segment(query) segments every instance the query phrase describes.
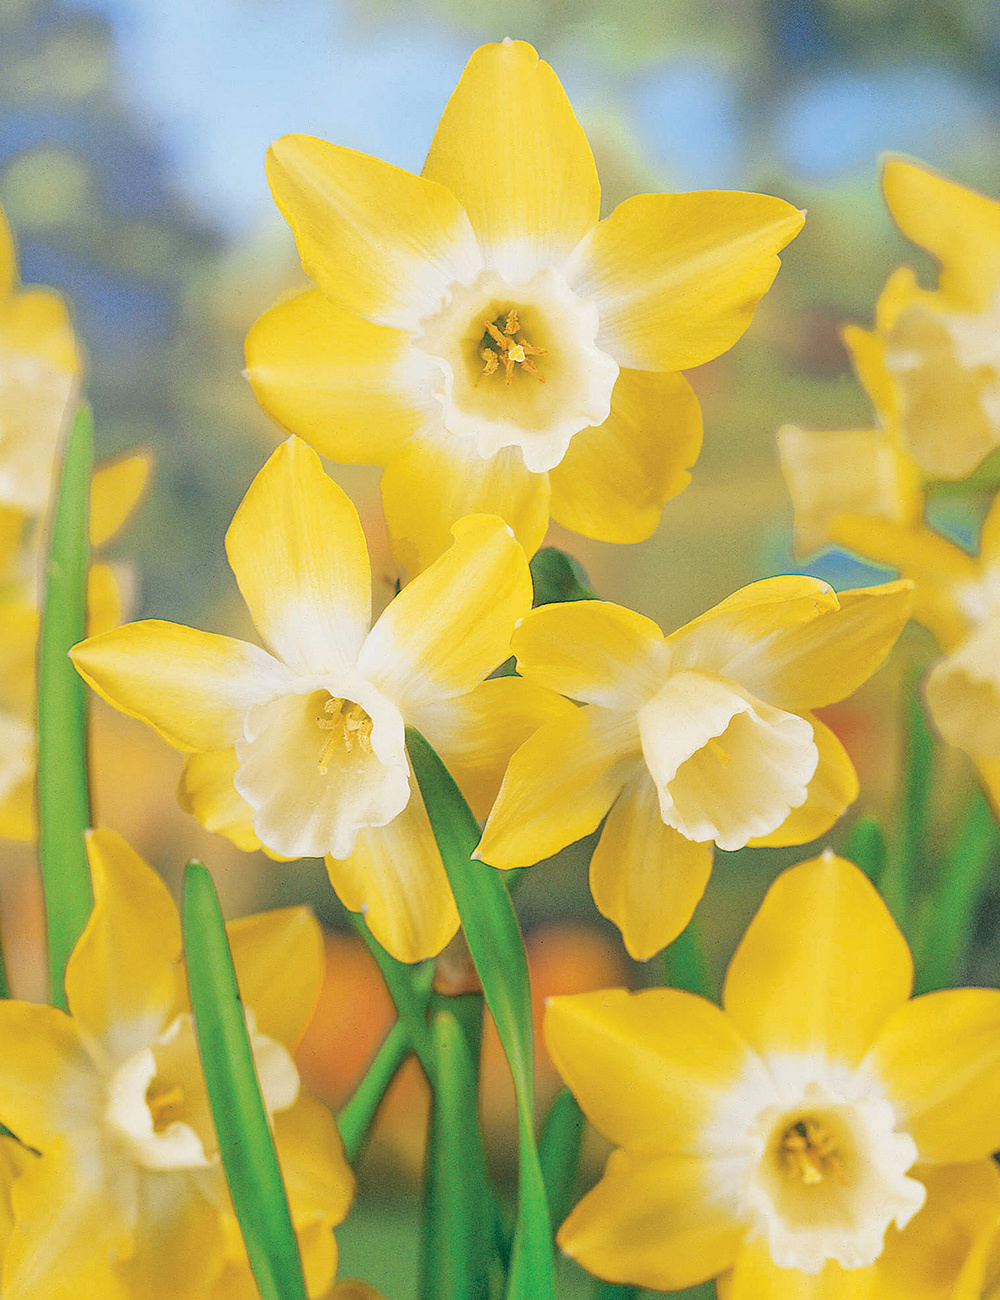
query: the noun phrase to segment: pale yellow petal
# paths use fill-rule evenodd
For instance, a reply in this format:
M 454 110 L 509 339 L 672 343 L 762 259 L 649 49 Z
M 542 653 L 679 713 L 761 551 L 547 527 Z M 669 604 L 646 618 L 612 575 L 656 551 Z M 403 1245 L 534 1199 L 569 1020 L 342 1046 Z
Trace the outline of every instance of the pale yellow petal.
M 664 678 L 664 637 L 659 627 L 651 620 L 629 609 L 604 601 L 588 600 L 552 604 L 532 610 L 517 628 L 512 643 L 519 671 L 530 680 L 583 702 L 624 710 L 635 710 L 653 694 Z
M 408 716 L 411 709 L 468 692 L 510 655 L 510 640 L 516 624 L 531 608 L 532 586 L 526 555 L 503 520 L 496 516 L 476 515 L 459 520 L 452 529 L 454 540 L 450 549 L 408 584 L 389 604 L 364 642 L 357 668 Z
M 148 1300 L 201 1300 L 223 1266 L 223 1239 L 220 1231 L 218 1209 L 205 1198 L 189 1179 L 140 1170 L 138 1175 L 132 1250 L 119 1266 L 119 1271 L 128 1288 L 128 1295 Z
M 43 1152 L 62 1135 L 71 1140 L 88 1140 L 100 1122 L 104 1103 L 104 1085 L 84 1044 L 82 1031 L 68 1015 L 53 1007 L 8 1000 L 0 1001 L 0 1042 L 4 1043 L 0 1059 L 0 1121 L 27 1145 Z
M 627 785 L 611 809 L 590 864 L 590 887 L 597 909 L 620 929 L 626 949 L 635 960 L 647 960 L 678 936 L 688 923 L 707 884 L 713 861 L 713 843 L 695 843 L 663 823 L 656 788 L 645 770 Z
M 641 763 L 638 733 L 633 716 L 586 705 L 572 715 L 549 722 L 538 730 L 513 756 L 475 856 L 501 869 L 533 865 L 596 829 L 625 784 L 638 770 Z
M 18 274 L 16 254 L 12 232 L 2 207 L 0 207 L 0 299 L 7 297 L 14 289 L 18 281 Z
M 703 1133 L 729 1089 L 748 1072 L 764 1071 L 732 1021 L 715 1004 L 686 992 L 667 988 L 650 988 L 634 994 L 618 988 L 549 999 L 544 1018 L 545 1044 L 560 1074 L 593 1125 L 613 1142 L 641 1155 L 697 1156 L 703 1148 Z
M 905 158 L 891 158 L 886 161 L 883 172 L 883 189 L 887 205 L 902 233 L 935 257 L 942 265 L 941 286 L 952 298 L 973 309 L 984 306 L 995 291 L 1000 278 L 1000 203 Z
M 808 554 L 834 541 L 836 519 L 843 514 L 874 516 L 908 526 L 919 522 L 923 502 L 919 474 L 914 463 L 897 449 L 888 436 L 877 431 L 812 432 L 787 424 L 778 431 L 777 438 L 781 467 L 794 508 L 794 540 L 797 554 Z
M 244 851 L 251 852 L 262 847 L 253 829 L 253 811 L 232 784 L 239 764 L 234 747 L 223 750 L 192 754 L 186 759 L 178 785 L 178 800 L 182 808 L 194 816 L 209 831 L 223 835 Z
M 562 462 L 550 471 L 552 515 L 560 524 L 586 536 L 605 541 L 632 543 L 648 538 L 657 527 L 664 504 L 685 488 L 692 477 L 688 471 L 697 459 L 702 443 L 702 418 L 697 398 L 683 375 L 625 369 L 620 372 L 612 394 L 611 413 L 605 424 L 576 433 Z
M 572 704 L 555 693 L 517 676 L 486 679 L 468 694 L 435 702 L 412 712 L 410 721 L 424 736 L 445 764 L 477 818 L 483 821 L 489 815 L 512 754 L 545 723 L 576 711 Z
M 875 1267 L 846 1269 L 830 1259 L 818 1273 L 806 1273 L 796 1269 L 778 1267 L 771 1258 L 765 1237 L 748 1237 L 739 1252 L 732 1273 L 727 1275 L 718 1288 L 719 1300 L 889 1300 Z
M 916 1141 L 922 1158 L 939 1162 L 977 1161 L 1000 1147 L 1000 990 L 972 988 L 930 993 L 901 1006 L 882 1028 L 869 1056 L 869 1063 L 886 1084 L 901 1123 Z
M 784 871 L 772 885 L 732 959 L 725 981 L 723 1004 L 744 1036 L 760 1052 L 820 1052 L 853 1065 L 861 1060 L 892 1013 L 906 1001 L 912 987 L 913 965 L 907 945 L 872 883 L 854 864 L 828 854 Z
M 978 628 L 952 652 L 935 664 L 925 683 L 926 698 L 932 716 L 943 737 L 975 758 L 990 761 L 1000 760 L 1000 617 L 994 615 Z
M 324 473 L 317 453 L 294 436 L 278 447 L 252 482 L 226 534 L 226 554 L 261 637 L 294 672 L 305 675 L 353 669 L 371 620 L 371 576 L 366 544 L 358 514 L 345 492 Z
M 181 930 L 177 908 L 163 881 L 116 832 L 104 828 L 87 831 L 87 847 L 95 904 L 87 925 L 67 963 L 65 981 L 68 1006 L 76 1021 L 101 1042 L 116 1063 L 151 1045 L 161 1030 L 177 993 L 176 965 L 181 953 Z
M 805 803 L 791 811 L 786 820 L 771 835 L 751 839 L 749 844 L 757 846 L 780 846 L 805 844 L 826 834 L 859 793 L 858 777 L 850 757 L 835 734 L 815 717 L 809 717 L 819 757 L 816 770 L 808 785 Z
M 204 751 L 228 748 L 243 734 L 243 720 L 250 705 L 283 692 L 290 677 L 286 668 L 261 649 L 249 643 L 152 619 L 118 628 L 78 644 L 70 653 L 80 675 L 99 695 L 126 715 L 143 720 L 179 750 Z
M 6 838 L 25 843 L 33 842 L 37 833 L 37 825 L 34 801 L 35 794 L 34 781 L 34 764 L 30 774 L 18 781 L 9 792 L 0 799 L 0 838 Z
M 562 1250 L 596 1277 L 662 1291 L 687 1288 L 708 1280 L 731 1268 L 746 1230 L 735 1209 L 735 1196 L 728 1204 L 717 1195 L 710 1163 L 700 1158 L 680 1156 L 640 1157 L 626 1150 L 611 1155 L 602 1178 L 574 1209 L 557 1234 L 557 1241 Z
M 423 802 L 411 776 L 412 793 L 406 808 L 387 826 L 360 830 L 350 857 L 342 860 L 326 857 L 327 870 L 337 895 L 349 910 L 362 912 L 370 931 L 388 951 L 400 961 L 415 962 L 437 955 L 453 937 L 459 925 L 457 910 Z
M 600 189 L 592 152 L 555 73 L 528 43 L 517 41 L 483 45 L 473 54 L 441 118 L 422 175 L 447 187 L 465 208 L 490 264 L 511 272 L 561 262 L 599 219 Z
M 90 541 L 93 548 L 100 548 L 118 532 L 138 505 L 147 491 L 154 467 L 153 452 L 141 449 L 101 463 L 95 468 L 91 484 L 90 505 Z
M 366 155 L 305 135 L 288 135 L 275 142 L 267 153 L 267 176 L 275 201 L 292 227 L 304 268 L 326 296 L 377 324 L 413 331 L 421 318 L 438 309 L 452 281 L 468 282 L 483 263 L 468 217 L 456 198 L 443 186 Z
M 355 1193 L 355 1178 L 345 1158 L 343 1145 L 335 1122 L 328 1108 L 307 1093 L 302 1093 L 294 1106 L 277 1113 L 274 1118 L 275 1142 L 296 1227 L 300 1229 L 311 1221 L 318 1220 L 332 1227 L 342 1222 L 346 1217 Z
M 317 290 L 309 290 L 277 304 L 255 322 L 245 340 L 247 376 L 263 409 L 283 427 L 306 440 L 314 449 L 340 463 L 385 464 L 425 418 L 427 397 L 422 387 L 409 334 L 375 325 L 330 301 Z
M 886 367 L 883 339 L 879 330 L 867 330 L 855 325 L 846 325 L 840 329 L 841 337 L 848 351 L 855 374 L 871 400 L 882 429 L 886 429 L 895 417 L 898 401 L 893 380 Z M 879 304 L 884 313 L 888 301 L 885 290 Z
M 479 455 L 469 440 L 459 439 L 428 425 L 391 458 L 381 479 L 382 500 L 394 554 L 403 571 L 413 577 L 426 568 L 450 547 L 453 522 L 472 513 L 496 514 L 507 522 L 530 558 L 538 548 L 548 527 L 550 488 L 548 474 L 528 471 L 519 448 L 507 447 L 487 459 Z
M 702 364 L 730 348 L 748 327 L 757 303 L 770 286 L 779 268 L 778 252 L 800 231 L 804 215 L 783 200 L 759 194 L 708 191 L 695 193 L 638 195 L 624 201 L 589 234 L 574 255 L 573 290 L 596 301 L 601 321 L 597 342 L 622 366 L 638 369 L 675 371 Z
M 227 932 L 242 1001 L 254 1014 L 258 1032 L 293 1049 L 306 1029 L 318 999 L 323 977 L 324 950 L 320 925 L 307 906 L 293 906 L 248 916 L 229 923 Z
M 958 601 L 961 588 L 976 583 L 978 575 L 975 561 L 958 547 L 927 528 L 909 528 L 883 520 L 844 515 L 836 521 L 833 530 L 835 541 L 867 558 L 897 568 L 901 575 L 914 583 L 913 617 L 931 630 L 945 650 L 951 649 L 968 634 L 970 620 Z

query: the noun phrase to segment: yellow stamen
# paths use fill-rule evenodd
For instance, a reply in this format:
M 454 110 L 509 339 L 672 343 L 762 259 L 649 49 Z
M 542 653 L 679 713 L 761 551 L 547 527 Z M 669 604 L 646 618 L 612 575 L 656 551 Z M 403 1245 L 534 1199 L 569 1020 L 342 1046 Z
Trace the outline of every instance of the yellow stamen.
M 716 737 L 710 737 L 706 743 L 706 747 L 723 767 L 728 766 L 731 760 L 731 756 Z
M 520 327 L 517 310 L 512 307 L 505 315 L 484 323 L 485 333 L 479 355 L 485 364 L 480 377 L 494 374 L 502 361 L 504 368 L 505 384 L 510 386 L 515 366 L 519 365 L 541 383 L 545 383 L 545 378 L 531 361 L 529 357 L 545 355 L 548 349 L 532 347 L 523 336 L 517 337 Z
M 820 1122 L 808 1118 L 790 1126 L 782 1136 L 781 1151 L 787 1175 L 807 1185 L 817 1185 L 829 1177 L 843 1185 L 846 1181 L 835 1140 Z
M 154 1132 L 160 1133 L 170 1125 L 177 1117 L 184 1100 L 184 1090 L 178 1085 L 158 1091 L 155 1079 L 147 1091 L 146 1102 L 152 1117 Z
M 358 747 L 363 753 L 372 754 L 371 740 L 372 720 L 365 710 L 357 703 L 337 697 L 329 697 L 323 707 L 323 715 L 318 716 L 316 720 L 318 727 L 331 733 L 321 751 L 318 763 L 318 774 L 327 775 L 329 760 L 339 742 L 350 755 Z

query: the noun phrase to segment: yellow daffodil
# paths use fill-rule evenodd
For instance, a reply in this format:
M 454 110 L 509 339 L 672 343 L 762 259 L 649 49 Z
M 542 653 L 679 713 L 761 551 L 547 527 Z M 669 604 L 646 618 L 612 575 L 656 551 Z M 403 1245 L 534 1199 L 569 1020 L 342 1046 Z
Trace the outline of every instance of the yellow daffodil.
M 95 830 L 87 842 L 96 901 L 92 916 L 66 967 L 68 1015 L 53 1007 L 13 1001 L 0 1002 L 0 1120 L 40 1158 L 29 1160 L 12 1187 L 14 1230 L 3 1264 L 3 1293 L 22 1300 L 78 1300 L 83 1294 L 109 1300 L 202 1300 L 223 1272 L 249 1273 L 222 1171 L 188 1004 L 177 909 L 157 875 L 115 833 Z M 323 948 L 318 924 L 305 908 L 291 908 L 243 919 L 228 928 L 256 1064 L 290 1198 L 312 1296 L 327 1289 L 336 1268 L 336 1248 L 331 1228 L 345 1216 L 354 1189 L 333 1119 L 325 1107 L 302 1092 L 290 1052 L 306 1026 L 321 985 Z
M 653 622 L 625 608 L 594 601 L 540 607 L 524 618 L 511 643 L 524 677 L 584 704 L 545 725 L 514 754 L 476 855 L 496 867 L 511 868 L 534 863 L 594 830 L 607 818 L 590 866 L 591 889 L 598 908 L 619 927 L 630 954 L 645 960 L 677 936 L 689 920 L 710 876 L 714 844 L 731 851 L 749 844 L 803 844 L 823 834 L 858 794 L 854 767 L 836 736 L 810 712 L 851 694 L 882 662 L 908 618 L 912 594 L 907 581 L 836 594 L 825 583 L 805 577 L 777 577 L 744 588 L 667 638 Z
M 516 678 L 482 681 L 507 656 L 514 624 L 531 608 L 531 581 L 525 554 L 502 519 L 476 515 L 456 523 L 453 548 L 397 595 L 371 629 L 371 578 L 364 536 L 354 507 L 303 442 L 292 437 L 274 453 L 252 485 L 233 519 L 226 541 L 230 564 L 269 653 L 251 644 L 157 621 L 131 624 L 78 645 L 72 656 L 85 679 L 119 710 L 144 720 L 177 748 L 191 752 L 181 781 L 181 801 L 207 826 L 248 849 L 261 846 L 281 858 L 326 855 L 331 881 L 347 908 L 364 911 L 371 930 L 396 957 L 410 962 L 438 953 L 458 928 L 457 912 L 421 798 L 408 767 L 403 729 L 415 725 L 439 752 L 479 814 L 484 817 L 509 755 L 534 728 L 568 708 L 557 696 Z
M 737 950 L 726 976 L 722 1008 L 686 992 L 662 988 L 631 994 L 619 989 L 552 999 L 546 1012 L 545 1037 L 551 1056 L 591 1122 L 617 1146 L 599 1183 L 574 1209 L 558 1233 L 561 1248 L 604 1279 L 662 1290 L 681 1289 L 718 1276 L 721 1300 L 943 1300 L 951 1296 L 967 1256 L 995 1233 L 1000 1211 L 1000 1175 L 989 1156 L 1000 1143 L 1000 991 L 964 988 L 910 998 L 914 968 L 905 942 L 871 883 L 854 865 L 829 854 L 786 871 L 775 881 Z
M 80 358 L 64 300 L 49 288 L 19 288 L 13 239 L 4 215 L 0 208 L 0 505 L 17 508 L 35 516 L 43 512 L 48 502 L 53 465 L 60 439 L 73 412 L 80 379 Z
M 571 529 L 599 539 L 632 543 L 651 535 L 665 501 L 684 488 L 701 443 L 698 401 L 678 371 L 717 357 L 740 337 L 778 269 L 777 253 L 799 232 L 803 215 L 782 200 L 755 194 L 715 192 L 634 196 L 599 221 L 600 190 L 593 155 L 556 76 L 529 44 L 509 41 L 484 46 L 473 55 L 443 114 L 421 176 L 309 136 L 284 136 L 268 152 L 268 178 L 276 201 L 293 228 L 304 267 L 318 287 L 279 304 L 257 322 L 247 340 L 248 375 L 262 405 L 276 420 L 337 461 L 383 464 L 382 498 L 397 559 L 413 575 L 447 549 L 451 523 L 472 511 L 494 513 L 508 521 L 529 554 L 538 548 L 550 516 Z
M 0 837 L 28 842 L 35 838 L 34 788 L 36 743 L 35 736 L 35 661 L 39 623 L 40 530 L 19 510 L 0 511 Z M 95 550 L 110 541 L 129 518 L 147 488 L 153 460 L 147 451 L 137 451 L 100 464 L 93 475 L 90 498 L 90 543 Z M 89 634 L 95 635 L 119 625 L 127 602 L 132 575 L 123 565 L 95 564 L 88 571 L 87 620 Z

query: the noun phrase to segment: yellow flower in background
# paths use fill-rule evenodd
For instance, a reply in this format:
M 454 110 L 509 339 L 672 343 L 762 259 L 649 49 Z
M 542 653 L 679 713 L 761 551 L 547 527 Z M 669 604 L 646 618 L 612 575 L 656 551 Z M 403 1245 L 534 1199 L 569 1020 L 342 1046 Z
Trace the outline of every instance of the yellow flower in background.
M 279 304 L 255 324 L 246 342 L 248 376 L 265 411 L 336 461 L 383 464 L 382 500 L 396 557 L 411 576 L 447 549 L 454 520 L 477 511 L 503 516 L 530 555 L 539 546 L 550 519 L 602 541 L 635 542 L 652 534 L 664 503 L 684 487 L 701 444 L 698 401 L 678 371 L 715 358 L 739 339 L 778 268 L 777 254 L 800 230 L 803 215 L 782 200 L 755 194 L 716 192 L 634 196 L 599 221 L 600 189 L 591 149 L 551 68 L 526 43 L 505 41 L 474 53 L 440 121 L 421 177 L 348 149 L 306 136 L 284 136 L 268 152 L 268 177 L 276 202 L 293 227 L 304 267 L 318 287 Z
M 34 784 L 36 751 L 35 722 L 35 664 L 39 624 L 39 581 L 41 577 L 41 528 L 20 511 L 0 508 L 0 837 L 29 842 L 35 838 Z M 92 478 L 90 498 L 90 545 L 95 550 L 109 542 L 128 521 L 147 489 L 153 465 L 151 453 L 141 450 L 99 464 Z M 93 636 L 118 625 L 131 601 L 132 573 L 128 566 L 119 564 L 93 564 L 88 571 L 87 614 L 88 632 Z
M 34 287 L 19 289 L 13 239 L 4 214 L 0 208 L 0 505 L 38 516 L 48 504 L 54 460 L 62 436 L 73 414 L 80 381 L 81 361 L 64 299 L 52 290 Z
M 11 1191 L 14 1229 L 4 1261 L 3 1292 L 22 1300 L 78 1300 L 81 1295 L 124 1300 L 201 1300 L 224 1272 L 246 1278 L 249 1272 L 221 1166 L 187 998 L 178 912 L 163 883 L 118 835 L 94 830 L 87 841 L 96 902 L 92 916 L 66 967 L 67 1014 L 48 1006 L 11 1001 L 0 1002 L 0 1120 L 41 1158 L 27 1160 Z M 332 1117 L 325 1107 L 302 1092 L 290 1052 L 306 1027 L 321 986 L 323 951 L 319 925 L 305 908 L 295 907 L 246 918 L 227 927 L 261 1088 L 273 1127 L 311 1295 L 325 1292 L 336 1270 L 336 1246 L 331 1229 L 346 1213 L 355 1188 Z
M 909 616 L 912 596 L 908 581 L 835 594 L 823 581 L 802 577 L 777 577 L 747 586 L 667 638 L 650 619 L 609 603 L 590 601 L 540 607 L 526 616 L 512 639 L 519 670 L 528 680 L 560 692 L 584 705 L 540 728 L 513 756 L 475 856 L 501 869 L 531 865 L 605 824 L 590 865 L 590 887 L 599 910 L 619 927 L 631 956 L 646 960 L 681 932 L 704 891 L 712 866 L 713 844 L 730 851 L 749 844 L 788 845 L 805 843 L 825 833 L 857 795 L 857 777 L 841 742 L 810 711 L 844 699 L 867 679 L 885 658 Z
M 556 695 L 514 677 L 482 681 L 508 654 L 514 624 L 529 611 L 533 591 L 526 558 L 507 525 L 496 517 L 474 516 L 456 523 L 453 547 L 393 600 L 371 628 L 371 576 L 364 536 L 354 507 L 305 444 L 294 437 L 278 448 L 252 484 L 226 535 L 228 558 L 268 653 L 252 644 L 153 620 L 129 625 L 76 646 L 72 658 L 85 679 L 115 707 L 146 722 L 177 748 L 190 752 L 181 783 L 181 801 L 209 829 L 222 832 L 245 850 L 263 846 L 277 857 L 326 856 L 331 882 L 348 909 L 363 910 L 372 932 L 395 957 L 412 962 L 438 953 L 457 930 L 458 916 L 427 814 L 408 766 L 403 729 L 415 725 L 439 752 L 479 815 L 485 816 L 511 752 L 542 722 L 571 708 Z
M 910 1000 L 914 968 L 905 942 L 872 884 L 854 865 L 829 854 L 785 871 L 772 886 L 730 963 L 720 1008 L 687 992 L 663 988 L 632 994 L 617 989 L 551 999 L 544 1019 L 548 1052 L 592 1123 L 617 1146 L 598 1185 L 575 1208 L 557 1234 L 562 1249 L 600 1278 L 663 1290 L 681 1289 L 718 1276 L 721 1300 L 936 1300 L 953 1295 L 967 1257 L 995 1237 L 1000 1210 L 1000 1176 L 989 1155 L 1000 1143 L 1000 991 L 981 989 L 948 990 Z

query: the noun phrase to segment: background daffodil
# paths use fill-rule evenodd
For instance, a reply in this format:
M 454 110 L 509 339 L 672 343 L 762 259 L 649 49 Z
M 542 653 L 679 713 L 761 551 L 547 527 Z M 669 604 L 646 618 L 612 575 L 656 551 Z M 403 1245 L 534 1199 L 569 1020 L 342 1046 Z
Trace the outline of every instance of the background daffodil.
M 181 782 L 181 800 L 208 829 L 219 831 L 247 850 L 261 846 L 282 858 L 325 855 L 332 883 L 347 908 L 364 911 L 371 931 L 400 960 L 414 961 L 438 953 L 458 928 L 457 912 L 423 804 L 410 772 L 404 742 L 405 726 L 416 726 L 440 754 L 481 816 L 485 816 L 509 755 L 536 727 L 570 707 L 549 691 L 515 678 L 483 680 L 509 654 L 510 633 L 531 605 L 531 579 L 525 554 L 502 519 L 478 515 L 458 522 L 452 549 L 398 594 L 371 628 L 371 575 L 362 527 L 348 497 L 323 472 L 316 452 L 294 437 L 277 449 L 245 495 L 226 537 L 229 560 L 267 650 L 236 640 L 153 620 L 125 626 L 80 644 L 72 655 L 83 677 L 114 706 L 147 722 L 176 747 L 190 753 Z
M 616 1146 L 601 1181 L 575 1208 L 558 1233 L 559 1245 L 593 1273 L 613 1281 L 672 1291 L 718 1276 L 722 1300 L 939 1300 L 952 1294 L 968 1255 L 993 1237 L 1000 1212 L 1000 1175 L 989 1156 L 1000 1144 L 1000 992 L 983 989 L 950 990 L 909 1000 L 914 970 L 906 944 L 870 881 L 852 864 L 829 854 L 785 871 L 774 883 L 738 948 L 726 976 L 722 1008 L 681 990 L 651 989 L 633 995 L 617 989 L 550 1000 L 544 1031 L 550 1055 L 589 1118 Z
M 249 1270 L 219 1158 L 186 992 L 178 912 L 163 883 L 118 835 L 94 830 L 88 843 L 95 900 L 92 916 L 66 967 L 66 990 L 70 1015 L 50 1006 L 0 1001 L 0 1118 L 37 1157 L 26 1161 L 11 1193 L 14 1230 L 4 1261 L 4 1293 L 25 1300 L 76 1300 L 84 1293 L 114 1300 L 203 1300 L 225 1273 L 249 1282 Z M 302 1092 L 290 1052 L 308 1023 L 322 980 L 322 940 L 317 922 L 303 907 L 248 917 L 229 926 L 229 938 L 265 1104 L 271 1117 L 311 1295 L 325 1291 L 337 1267 L 332 1227 L 346 1215 L 354 1185 L 332 1117 L 325 1107 Z
M 540 543 L 550 517 L 587 536 L 618 542 L 641 541 L 655 529 L 663 504 L 686 484 L 702 438 L 698 403 L 679 371 L 720 355 L 740 337 L 778 269 L 777 254 L 800 230 L 803 215 L 782 200 L 757 194 L 714 192 L 634 196 L 599 221 L 600 188 L 591 150 L 553 70 L 524 42 L 485 45 L 472 56 L 440 122 L 421 177 L 310 136 L 284 136 L 268 152 L 268 178 L 276 201 L 293 227 L 304 267 L 318 287 L 277 305 L 254 325 L 246 344 L 248 374 L 264 410 L 337 461 L 385 464 L 381 493 L 397 560 L 413 574 L 447 548 L 451 523 L 472 511 L 495 513 L 507 520 L 530 555 Z
M 619 927 L 631 956 L 647 959 L 678 935 L 690 918 L 709 878 L 714 844 L 731 851 L 749 844 L 798 845 L 822 835 L 857 795 L 857 779 L 850 759 L 833 733 L 810 712 L 848 696 L 879 667 L 908 618 L 912 597 L 908 581 L 836 594 L 823 582 L 805 577 L 778 577 L 751 584 L 667 638 L 652 621 L 619 606 L 593 601 L 540 607 L 525 618 L 512 638 L 519 671 L 528 679 L 581 702 L 584 706 L 546 724 L 514 754 L 475 855 L 502 869 L 530 865 L 596 829 L 607 818 L 590 866 L 591 889 L 598 908 Z

